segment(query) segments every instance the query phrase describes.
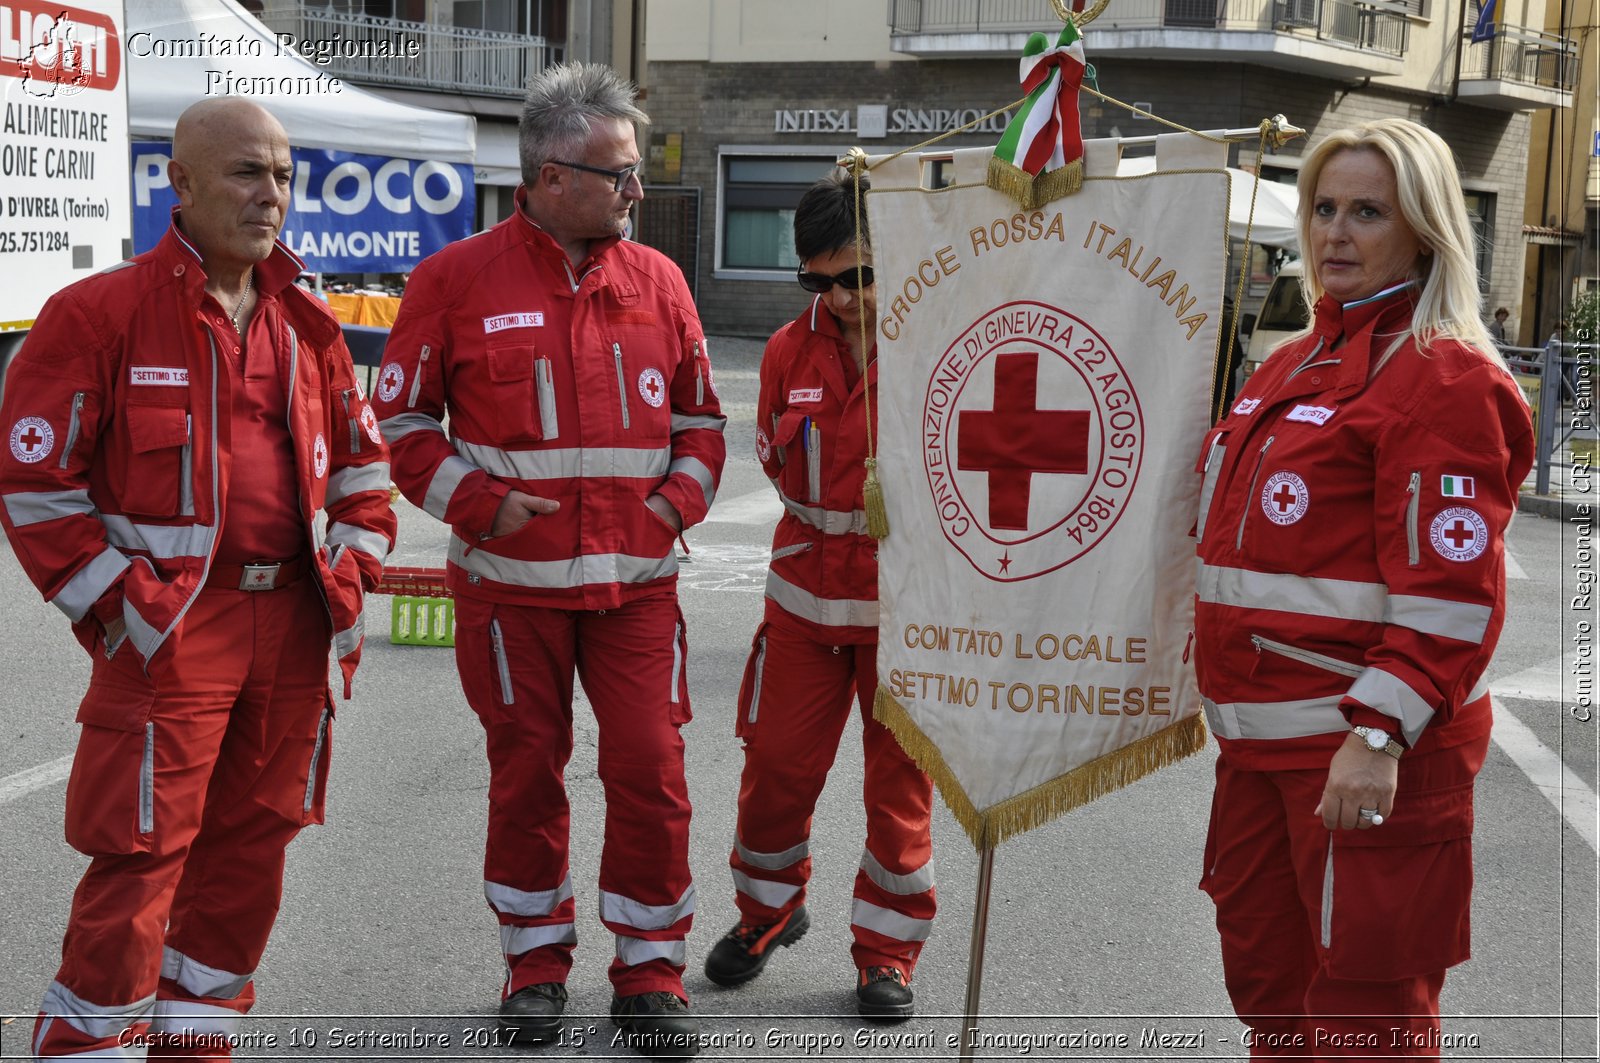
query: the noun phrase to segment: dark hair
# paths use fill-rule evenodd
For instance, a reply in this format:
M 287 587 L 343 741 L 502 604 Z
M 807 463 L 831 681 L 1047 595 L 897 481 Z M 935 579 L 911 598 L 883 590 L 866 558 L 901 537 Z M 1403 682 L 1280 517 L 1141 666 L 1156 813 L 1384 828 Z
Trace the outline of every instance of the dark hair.
M 1502 307 L 1496 309 L 1493 316 L 1497 318 L 1503 314 L 1509 316 L 1509 309 Z
M 807 189 L 797 206 L 794 219 L 795 251 L 801 261 L 854 247 L 856 240 L 856 178 L 842 169 L 837 169 Z M 864 248 L 870 248 L 870 233 L 867 216 L 867 201 L 868 179 L 864 174 L 860 180 L 860 215 L 861 241 Z

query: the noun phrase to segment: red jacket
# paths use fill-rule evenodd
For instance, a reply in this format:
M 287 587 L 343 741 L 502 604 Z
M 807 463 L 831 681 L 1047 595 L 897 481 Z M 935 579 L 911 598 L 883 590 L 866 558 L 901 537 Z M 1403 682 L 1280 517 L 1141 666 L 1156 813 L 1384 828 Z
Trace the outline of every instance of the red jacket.
M 1207 435 L 1203 455 L 1195 651 L 1199 682 L 1209 722 L 1227 756 L 1240 766 L 1282 769 L 1324 767 L 1351 725 L 1381 726 L 1414 748 L 1442 748 L 1482 736 L 1491 723 L 1483 678 L 1502 626 L 1505 606 L 1504 534 L 1532 460 L 1533 442 L 1527 406 L 1509 374 L 1482 352 L 1455 341 L 1435 341 L 1424 354 L 1408 341 L 1374 376 L 1368 373 L 1392 336 L 1408 326 L 1415 302 L 1407 286 L 1343 307 L 1326 298 L 1316 307 L 1313 333 L 1278 349 L 1249 381 L 1229 414 Z
M 819 640 L 839 645 L 876 642 L 878 618 L 876 542 L 867 533 L 863 494 L 865 472 L 868 386 L 876 412 L 876 361 L 868 365 L 866 378 L 848 386 L 844 365 L 851 356 L 837 320 L 817 296 L 809 310 L 771 336 L 763 356 L 757 414 L 757 455 L 783 502 L 784 512 L 776 529 L 766 591 L 766 619 L 796 627 Z
M 160 652 L 181 636 L 181 620 L 205 582 L 226 515 L 222 508 L 235 455 L 229 451 L 232 378 L 219 370 L 219 353 L 205 324 L 204 283 L 199 257 L 173 226 L 153 250 L 62 290 L 47 303 L 8 373 L 1 418 L 11 443 L 0 459 L 0 519 L 27 574 L 45 596 L 68 616 L 85 648 L 116 652 L 126 640 L 155 674 L 172 655 Z M 292 352 L 287 392 L 306 542 L 333 622 L 333 644 L 348 686 L 361 650 L 363 593 L 377 584 L 397 526 L 389 502 L 389 456 L 359 388 L 337 322 L 320 302 L 289 283 L 302 265 L 280 244 L 256 271 L 282 281 L 280 349 Z
M 609 609 L 676 579 L 675 532 L 644 503 L 654 493 L 673 504 L 686 528 L 705 518 L 724 462 L 723 424 L 701 326 L 679 267 L 654 250 L 614 238 L 593 243 L 591 256 L 575 271 L 560 246 L 518 210 L 509 220 L 426 258 L 412 275 L 388 344 L 375 399 L 385 436 L 395 452 L 395 480 L 410 500 L 453 527 L 446 576 L 455 592 L 501 601 L 559 608 Z M 559 501 L 560 509 L 505 537 L 486 538 L 500 500 L 512 489 Z

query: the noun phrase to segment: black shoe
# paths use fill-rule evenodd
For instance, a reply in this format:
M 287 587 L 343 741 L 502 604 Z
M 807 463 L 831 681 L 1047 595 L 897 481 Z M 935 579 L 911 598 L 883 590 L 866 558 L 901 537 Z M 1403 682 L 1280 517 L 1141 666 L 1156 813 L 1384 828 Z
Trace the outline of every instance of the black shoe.
M 668 1060 L 687 1058 L 696 1055 L 699 1047 L 699 1024 L 684 1001 L 671 992 L 656 991 L 637 995 L 613 996 L 610 1009 L 611 1017 L 627 1044 L 650 1058 Z
M 513 1032 L 514 1039 L 528 1043 L 536 1043 L 553 1039 L 561 1029 L 563 1012 L 568 998 L 564 984 L 551 982 L 527 986 L 501 1002 L 499 1009 L 500 1028 Z
M 911 1018 L 914 1012 L 913 994 L 902 971 L 894 966 L 871 966 L 860 971 L 856 993 L 858 1001 L 858 1014 L 864 1018 L 880 1022 L 901 1022 Z
M 789 947 L 801 939 L 810 927 L 810 921 L 806 908 L 802 905 L 774 924 L 756 925 L 739 922 L 712 949 L 705 962 L 705 974 L 715 984 L 730 987 L 740 985 L 753 979 L 761 973 L 777 946 Z

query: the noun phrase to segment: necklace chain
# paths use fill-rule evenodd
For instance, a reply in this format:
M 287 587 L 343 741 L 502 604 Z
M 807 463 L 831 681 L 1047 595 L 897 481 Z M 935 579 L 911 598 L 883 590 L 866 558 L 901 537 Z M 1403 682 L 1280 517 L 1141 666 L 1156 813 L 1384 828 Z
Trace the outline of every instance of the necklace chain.
M 253 268 L 248 272 L 245 289 L 235 306 L 230 316 L 231 321 L 237 333 L 241 332 L 239 322 L 240 314 L 253 288 Z

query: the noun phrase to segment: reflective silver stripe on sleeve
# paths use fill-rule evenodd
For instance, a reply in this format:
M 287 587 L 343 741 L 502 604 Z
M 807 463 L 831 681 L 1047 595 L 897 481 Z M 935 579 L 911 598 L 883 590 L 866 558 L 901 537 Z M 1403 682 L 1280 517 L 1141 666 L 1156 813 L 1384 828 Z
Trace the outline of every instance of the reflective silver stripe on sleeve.
M 191 1036 L 200 1035 L 227 1036 L 238 1033 L 245 1016 L 237 1010 L 217 1005 L 204 1004 L 191 1001 L 161 1000 L 154 1006 L 150 1033 L 179 1033 Z
M 19 492 L 5 495 L 5 503 L 8 515 L 15 526 L 21 527 L 69 516 L 91 514 L 96 510 L 86 489 L 69 491 L 49 492 Z
M 1480 677 L 1471 689 L 1467 696 L 1466 703 L 1470 704 L 1489 694 L 1490 692 L 1490 686 L 1486 675 Z
M 931 933 L 932 921 L 913 918 L 856 898 L 852 906 L 851 924 L 871 930 L 898 941 L 926 941 Z
M 659 480 L 667 475 L 672 456 L 671 447 L 651 448 L 576 448 L 541 450 L 510 451 L 457 439 L 453 442 L 457 453 L 480 468 L 499 478 L 530 481 L 553 479 L 606 479 L 625 478 Z
M 380 422 L 380 433 L 386 441 L 392 445 L 400 439 L 416 431 L 432 431 L 446 436 L 446 432 L 440 421 L 426 414 L 413 412 L 398 414 Z
M 173 981 L 194 996 L 228 999 L 238 996 L 249 983 L 254 972 L 241 974 L 226 971 L 206 965 L 169 947 L 164 947 L 160 976 Z
M 809 841 L 804 841 L 784 851 L 773 853 L 758 852 L 748 848 L 740 841 L 736 840 L 735 847 L 740 859 L 752 866 L 766 870 L 777 871 L 788 867 L 809 856 Z
M 601 891 L 600 914 L 602 921 L 629 926 L 641 930 L 663 930 L 695 912 L 696 889 L 691 883 L 676 902 L 668 905 L 651 905 L 608 891 Z
M 333 656 L 337 659 L 341 659 L 355 652 L 360 648 L 364 635 L 364 614 L 357 617 L 354 624 L 349 628 L 334 634 L 332 641 Z
M 765 595 L 791 614 L 824 626 L 877 626 L 879 618 L 879 603 L 875 600 L 829 599 L 819 597 L 785 580 L 769 569 Z
M 787 497 L 780 489 L 779 496 L 785 510 L 802 522 L 827 534 L 839 535 L 848 534 L 867 535 L 867 518 L 864 510 L 839 511 L 809 506 Z
M 58 982 L 52 982 L 45 992 L 40 1008 L 44 1015 L 61 1019 L 86 1036 L 97 1039 L 113 1038 L 148 1015 L 156 1002 L 154 994 L 128 1004 L 103 1006 L 92 1003 L 78 996 Z
M 1200 560 L 1197 564 L 1197 593 L 1201 602 L 1241 608 L 1262 609 L 1354 621 L 1381 623 L 1385 619 L 1388 590 L 1384 584 L 1255 572 L 1248 570 L 1211 566 Z
M 164 526 L 135 523 L 125 516 L 101 514 L 100 519 L 106 531 L 108 541 L 117 548 L 141 551 L 155 558 L 166 559 L 185 557 L 209 557 L 215 540 L 215 527 L 210 525 Z
M 506 956 L 518 956 L 538 948 L 553 945 L 574 945 L 577 940 L 575 925 L 571 922 L 551 925 L 528 927 L 504 925 L 499 927 L 502 951 Z
M 484 890 L 487 901 L 496 912 L 521 917 L 535 918 L 549 916 L 560 904 L 574 897 L 569 874 L 555 889 L 540 891 L 526 891 L 488 880 L 484 881 Z
M 671 461 L 668 471 L 669 476 L 680 472 L 688 475 L 698 483 L 702 490 L 708 509 L 715 498 L 715 484 L 710 470 L 700 459 L 692 457 L 681 457 Z
M 326 504 L 331 504 L 365 491 L 388 491 L 391 480 L 391 468 L 388 462 L 374 462 L 366 465 L 346 467 L 335 472 L 327 480 Z
M 1265 703 L 1220 703 L 1202 697 L 1202 706 L 1211 730 L 1220 737 L 1231 739 L 1276 739 L 1302 737 L 1348 730 L 1349 725 L 1339 707 L 1343 696 L 1330 696 L 1321 698 Z
M 686 961 L 686 946 L 683 940 L 650 941 L 623 935 L 616 935 L 616 956 L 624 965 L 633 966 L 656 960 L 663 960 L 675 966 L 683 966 Z
M 589 554 L 574 558 L 551 561 L 520 561 L 492 554 L 493 540 L 486 541 L 468 554 L 466 542 L 452 534 L 448 554 L 449 560 L 467 571 L 503 584 L 548 589 L 561 589 L 613 583 L 641 583 L 674 575 L 678 570 L 676 554 L 669 546 L 666 557 L 654 558 L 620 554 Z
M 123 618 L 127 639 L 132 642 L 141 657 L 148 661 L 166 637 L 166 633 L 149 624 L 137 610 L 129 599 L 123 598 Z
M 1413 688 L 1398 677 L 1382 669 L 1369 666 L 1351 686 L 1347 696 L 1399 721 L 1408 744 L 1414 745 L 1434 714 L 1434 710 Z
M 389 555 L 389 538 L 382 533 L 337 521 L 329 528 L 326 536 L 325 545 L 332 547 L 344 546 L 361 552 L 377 560 L 381 564 Z
M 1492 615 L 1492 607 L 1433 598 L 1404 595 L 1390 595 L 1386 621 L 1424 633 L 1475 644 L 1482 644 Z
M 108 548 L 100 553 L 72 576 L 50 602 L 59 609 L 74 623 L 81 621 L 93 605 L 131 564 L 127 557 L 114 548 Z
M 772 908 L 781 908 L 800 890 L 799 884 L 776 882 L 755 878 L 738 871 L 733 871 L 732 876 L 736 891 L 753 899 L 762 905 Z
M 437 467 L 428 485 L 423 502 L 423 510 L 442 522 L 451 499 L 467 476 L 479 469 L 469 461 L 457 456 L 449 456 Z
M 706 429 L 718 432 L 723 432 L 727 417 L 711 415 L 688 415 L 672 414 L 671 419 L 671 433 L 676 434 L 683 431 L 694 429 Z
M 860 866 L 872 882 L 887 892 L 903 896 L 923 893 L 934 888 L 935 884 L 933 864 L 931 860 L 920 868 L 903 875 L 893 873 L 884 868 L 869 850 L 864 848 Z

